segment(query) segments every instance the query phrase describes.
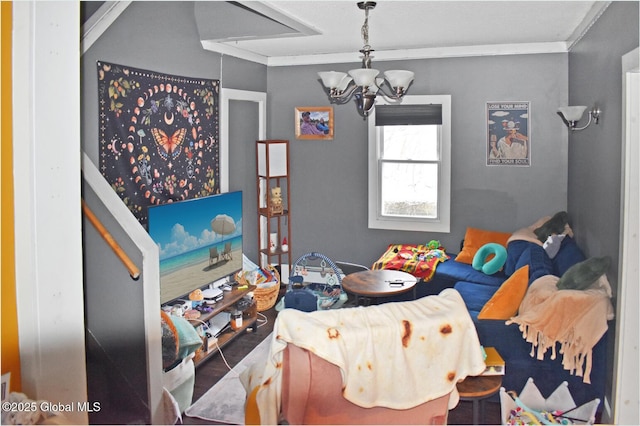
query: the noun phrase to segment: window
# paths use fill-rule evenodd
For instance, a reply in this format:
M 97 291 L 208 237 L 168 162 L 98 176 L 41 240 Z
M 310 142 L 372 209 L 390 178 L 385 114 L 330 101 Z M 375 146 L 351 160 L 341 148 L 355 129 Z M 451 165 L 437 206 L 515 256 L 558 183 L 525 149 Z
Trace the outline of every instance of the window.
M 435 96 L 405 96 L 401 104 L 392 104 L 380 98 L 368 119 L 369 131 L 369 228 L 432 232 L 450 232 L 450 207 L 451 97 L 447 95 Z

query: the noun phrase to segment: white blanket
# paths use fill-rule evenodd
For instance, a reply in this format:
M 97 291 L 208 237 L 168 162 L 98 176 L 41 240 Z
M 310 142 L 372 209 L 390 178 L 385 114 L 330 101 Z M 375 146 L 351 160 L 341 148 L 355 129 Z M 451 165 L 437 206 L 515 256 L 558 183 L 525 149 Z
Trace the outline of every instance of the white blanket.
M 453 289 L 446 289 L 437 296 L 429 296 L 415 301 L 385 304 L 381 305 L 306 313 L 291 309 L 282 310 L 276 319 L 269 356 L 265 364 L 255 364 L 244 372 L 240 378 L 248 395 L 258 386 L 256 397 L 262 424 L 277 424 L 281 402 L 281 371 L 282 353 L 288 342 L 310 351 L 339 367 L 342 373 L 344 386 L 343 396 L 354 404 L 364 407 L 382 406 L 397 409 L 407 409 L 450 393 L 450 408 L 456 407 L 459 399 L 455 384 L 469 375 L 477 375 L 484 371 L 485 365 L 476 330 L 459 293 Z

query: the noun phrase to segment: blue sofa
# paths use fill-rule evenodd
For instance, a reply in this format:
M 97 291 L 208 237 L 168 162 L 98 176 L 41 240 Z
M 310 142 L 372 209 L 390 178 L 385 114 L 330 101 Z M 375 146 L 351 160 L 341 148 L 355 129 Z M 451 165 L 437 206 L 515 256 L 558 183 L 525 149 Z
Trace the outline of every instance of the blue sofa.
M 471 265 L 455 261 L 456 255 L 449 253 L 450 259 L 437 265 L 435 275 L 430 281 L 417 283 L 417 298 L 437 294 L 445 288 L 456 288 L 463 298 L 476 327 L 480 341 L 483 346 L 496 348 L 505 361 L 506 366 L 503 384 L 506 390 L 521 391 L 529 377 L 533 379 L 543 396 L 548 397 L 564 380 L 567 384 L 577 406 L 597 398 L 603 401 L 606 375 L 606 348 L 607 332 L 599 341 L 592 351 L 593 366 L 591 374 L 591 384 L 584 384 L 582 377 L 570 374 L 562 365 L 562 355 L 558 353 L 555 360 L 551 360 L 551 351 L 547 351 L 544 361 L 531 356 L 532 350 L 531 344 L 526 342 L 517 324 L 506 325 L 504 320 L 492 320 L 478 319 L 478 315 L 482 308 L 511 274 L 525 264 L 529 264 L 529 285 L 541 276 L 551 274 L 560 277 L 571 266 L 586 259 L 572 237 L 567 236 L 563 240 L 555 259 L 550 259 L 542 246 L 531 242 L 519 240 L 509 242 L 507 248 L 507 260 L 503 270 L 492 275 L 488 275 L 474 269 Z M 412 295 L 408 293 L 390 300 L 406 300 Z M 500 396 L 496 395 L 492 399 L 497 402 Z M 597 411 L 602 410 L 602 402 Z
M 505 360 L 506 366 L 503 384 L 506 390 L 521 391 L 529 377 L 533 379 L 543 396 L 548 397 L 563 381 L 567 382 L 575 402 L 579 405 L 598 398 L 603 401 L 605 388 L 606 370 L 606 333 L 592 350 L 593 366 L 591 374 L 591 384 L 584 384 L 582 377 L 570 374 L 562 365 L 562 355 L 558 353 L 556 359 L 552 360 L 550 350 L 545 355 L 545 359 L 540 361 L 531 356 L 532 349 L 531 344 L 525 341 L 517 324 L 506 325 L 504 320 L 479 320 L 478 315 L 482 308 L 498 289 L 508 276 L 525 264 L 529 265 L 529 285 L 541 276 L 550 274 L 560 277 L 573 265 L 586 259 L 573 238 L 565 237 L 557 254 L 553 259 L 549 258 L 542 246 L 526 241 L 511 241 L 507 247 L 507 261 L 503 271 L 492 275 L 486 275 L 467 264 L 456 262 L 454 257 L 438 266 L 433 281 L 425 284 L 436 287 L 452 285 L 462 296 L 476 327 L 481 344 L 487 347 L 495 347 Z M 602 403 L 597 411 L 601 412 Z

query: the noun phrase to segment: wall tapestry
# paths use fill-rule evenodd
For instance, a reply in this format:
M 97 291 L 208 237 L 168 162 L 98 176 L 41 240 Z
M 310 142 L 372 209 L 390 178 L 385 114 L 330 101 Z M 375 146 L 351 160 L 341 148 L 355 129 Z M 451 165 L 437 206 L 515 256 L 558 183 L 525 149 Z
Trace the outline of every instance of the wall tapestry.
M 219 80 L 212 80 L 174 76 L 98 61 L 99 119 L 99 152 L 101 173 L 139 221 L 146 227 L 148 206 L 210 195 L 219 193 Z
M 530 102 L 488 102 L 486 106 L 487 128 L 487 140 L 486 151 L 487 165 L 505 165 L 530 166 L 531 150 L 529 134 Z

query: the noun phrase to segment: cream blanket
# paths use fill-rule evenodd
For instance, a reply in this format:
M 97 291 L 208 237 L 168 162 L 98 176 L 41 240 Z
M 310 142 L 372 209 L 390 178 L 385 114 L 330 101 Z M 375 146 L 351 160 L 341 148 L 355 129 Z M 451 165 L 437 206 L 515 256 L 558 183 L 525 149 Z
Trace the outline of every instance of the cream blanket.
M 453 289 L 446 289 L 440 295 L 425 297 L 415 301 L 306 313 L 291 309 L 281 311 L 275 322 L 269 357 L 266 363 L 255 364 L 243 372 L 240 379 L 248 394 L 258 386 L 256 398 L 262 424 L 277 424 L 281 403 L 281 371 L 282 353 L 288 342 L 304 348 L 341 368 L 344 385 L 343 396 L 354 404 L 364 407 L 382 406 L 397 409 L 407 409 L 450 393 L 450 408 L 456 407 L 459 399 L 455 384 L 469 375 L 479 375 L 485 367 L 476 330 L 459 293 Z
M 531 356 L 533 357 L 537 346 L 537 359 L 542 360 L 547 350 L 551 349 L 551 359 L 556 359 L 556 343 L 560 343 L 560 352 L 563 356 L 563 368 L 582 378 L 584 383 L 590 383 L 590 374 L 592 367 L 592 349 L 609 327 L 606 321 L 614 319 L 614 311 L 611 302 L 611 288 L 605 274 L 587 290 L 558 290 L 556 285 L 560 278 L 552 275 L 546 275 L 537 279 L 532 283 L 520 305 L 518 315 L 508 320 L 506 324 L 517 323 L 526 341 L 532 344 Z

